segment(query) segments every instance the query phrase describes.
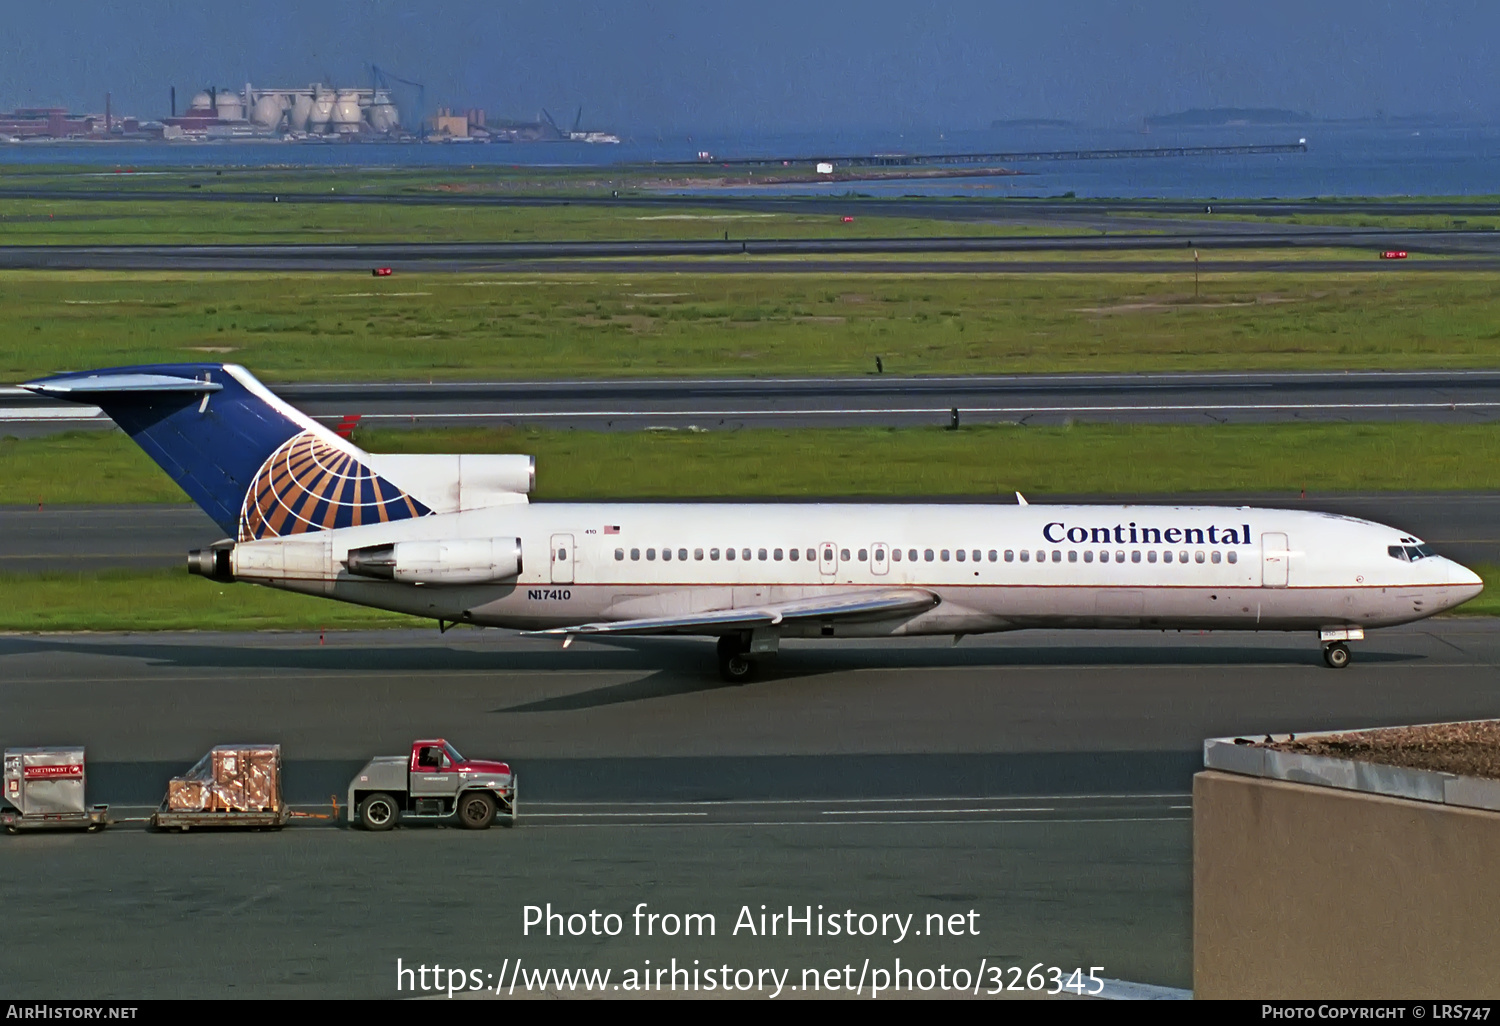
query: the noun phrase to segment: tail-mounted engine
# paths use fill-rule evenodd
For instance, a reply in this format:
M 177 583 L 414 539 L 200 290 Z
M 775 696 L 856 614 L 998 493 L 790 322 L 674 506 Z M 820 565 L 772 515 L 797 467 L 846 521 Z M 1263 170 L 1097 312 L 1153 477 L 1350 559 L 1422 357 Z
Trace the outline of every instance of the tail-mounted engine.
M 497 582 L 515 579 L 522 572 L 522 550 L 520 538 L 504 538 L 407 541 L 351 549 L 343 563 L 350 574 L 375 579 L 415 584 L 473 584 Z

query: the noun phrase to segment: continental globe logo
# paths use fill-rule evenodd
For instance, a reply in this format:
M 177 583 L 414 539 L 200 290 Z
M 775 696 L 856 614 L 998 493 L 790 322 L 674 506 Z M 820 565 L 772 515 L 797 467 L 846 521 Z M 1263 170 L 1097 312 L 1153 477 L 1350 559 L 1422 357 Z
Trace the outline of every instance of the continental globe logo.
M 307 431 L 284 442 L 264 463 L 247 493 L 240 519 L 239 541 L 247 541 L 406 519 L 431 514 L 431 510 L 364 466 L 353 456 Z

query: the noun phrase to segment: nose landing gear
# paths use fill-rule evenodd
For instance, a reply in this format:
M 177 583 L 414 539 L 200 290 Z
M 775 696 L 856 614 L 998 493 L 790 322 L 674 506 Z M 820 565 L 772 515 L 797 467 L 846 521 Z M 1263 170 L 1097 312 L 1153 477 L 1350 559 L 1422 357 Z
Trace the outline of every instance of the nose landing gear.
M 1344 668 L 1350 663 L 1351 653 L 1348 645 L 1343 642 L 1333 642 L 1325 645 L 1323 651 L 1324 661 L 1330 668 L 1339 669 Z
M 1346 626 L 1323 628 L 1319 633 L 1319 639 L 1323 644 L 1324 661 L 1328 667 L 1335 669 L 1345 668 L 1350 663 L 1351 655 L 1347 642 L 1364 640 L 1364 631 L 1362 627 Z

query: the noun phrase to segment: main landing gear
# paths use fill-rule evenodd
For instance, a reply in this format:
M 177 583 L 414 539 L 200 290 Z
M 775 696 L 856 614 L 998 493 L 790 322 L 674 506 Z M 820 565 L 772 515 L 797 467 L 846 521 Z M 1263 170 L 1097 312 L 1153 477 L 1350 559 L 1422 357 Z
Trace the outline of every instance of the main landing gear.
M 749 656 L 750 640 L 747 634 L 730 634 L 719 637 L 717 644 L 717 656 L 720 675 L 727 682 L 735 684 L 744 684 L 754 677 L 755 664 Z
M 1343 642 L 1335 642 L 1324 645 L 1323 655 L 1325 662 L 1330 668 L 1339 669 L 1345 668 L 1351 660 L 1351 653 L 1347 644 Z

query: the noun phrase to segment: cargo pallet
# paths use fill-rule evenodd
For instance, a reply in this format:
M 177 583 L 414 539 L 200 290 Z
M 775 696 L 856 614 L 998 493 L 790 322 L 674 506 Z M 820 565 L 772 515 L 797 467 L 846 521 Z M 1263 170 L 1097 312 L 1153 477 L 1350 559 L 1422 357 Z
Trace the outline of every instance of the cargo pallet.
M 35 813 L 27 815 L 14 810 L 0 811 L 0 825 L 11 835 L 26 830 L 69 829 L 82 829 L 90 832 L 100 830 L 110 825 L 106 805 L 98 805 L 85 812 L 55 813 Z
M 186 832 L 193 828 L 282 829 L 292 817 L 289 805 L 283 804 L 274 809 L 258 811 L 171 811 L 164 803 L 150 818 L 150 826 L 157 830 Z

